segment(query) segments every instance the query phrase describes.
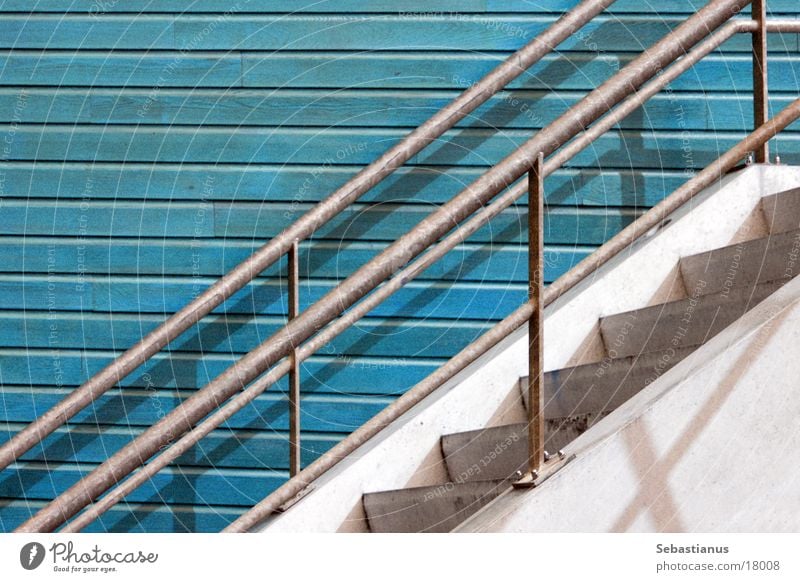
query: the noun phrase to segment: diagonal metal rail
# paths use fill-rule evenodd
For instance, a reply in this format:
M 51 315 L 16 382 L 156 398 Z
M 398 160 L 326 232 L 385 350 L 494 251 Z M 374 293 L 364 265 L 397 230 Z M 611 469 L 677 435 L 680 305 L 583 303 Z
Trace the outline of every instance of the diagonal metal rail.
M 530 170 L 537 155 L 548 156 L 583 130 L 674 61 L 680 58 L 747 4 L 750 0 L 714 0 L 687 20 L 493 168 L 341 283 L 317 302 L 130 443 L 22 525 L 18 531 L 51 531 L 68 520 L 88 504 L 143 464 L 163 446 L 192 429 L 194 425 L 307 340 L 403 267 Z
M 250 282 L 263 271 L 290 251 L 294 242 L 304 240 L 463 119 L 528 69 L 616 0 L 584 0 L 552 25 L 411 133 L 341 187 L 224 276 L 182 309 L 173 315 L 85 383 L 2 445 L 0 449 L 0 471 L 5 468 L 126 377 Z

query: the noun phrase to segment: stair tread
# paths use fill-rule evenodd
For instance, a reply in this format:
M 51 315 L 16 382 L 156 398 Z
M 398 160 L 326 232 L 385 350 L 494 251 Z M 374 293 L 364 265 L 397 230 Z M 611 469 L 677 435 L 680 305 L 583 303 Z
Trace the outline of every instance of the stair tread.
M 487 480 L 459 483 L 446 483 L 438 485 L 407 488 L 369 493 L 363 495 L 363 504 L 371 531 L 375 533 L 440 533 L 449 532 L 508 488 L 511 484 L 506 480 Z
M 758 284 L 784 279 L 789 280 L 796 274 L 798 267 L 797 263 L 800 250 L 800 228 L 735 244 L 681 258 L 680 267 L 685 286 L 689 292 L 696 289 L 704 295 L 730 290 L 735 287 L 752 287 Z

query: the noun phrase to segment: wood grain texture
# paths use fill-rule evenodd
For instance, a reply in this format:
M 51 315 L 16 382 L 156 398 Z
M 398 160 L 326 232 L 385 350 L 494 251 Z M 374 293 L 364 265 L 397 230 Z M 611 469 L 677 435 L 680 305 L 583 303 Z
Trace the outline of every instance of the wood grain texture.
M 42 49 L 127 50 L 134 49 L 192 51 L 217 50 L 295 51 L 299 50 L 436 51 L 460 50 L 475 51 L 514 51 L 528 39 L 541 33 L 557 19 L 555 15 L 502 14 L 490 15 L 463 15 L 457 18 L 447 14 L 419 14 L 411 12 L 397 15 L 375 14 L 327 15 L 253 15 L 235 14 L 209 15 L 157 14 L 123 15 L 41 14 L 27 15 L 7 14 L 0 22 L 0 49 Z M 657 41 L 677 26 L 684 18 L 671 16 L 632 16 L 626 19 L 600 15 L 582 28 L 582 34 L 568 38 L 559 46 L 560 50 L 589 50 L 641 51 Z M 797 38 L 795 34 L 787 39 L 771 38 L 773 48 L 797 50 Z M 749 41 L 742 35 L 727 41 L 726 49 L 748 52 Z
M 232 10 L 242 13 L 370 13 L 439 12 L 468 13 L 517 12 L 528 13 L 559 14 L 575 6 L 578 0 L 549 0 L 545 2 L 504 0 L 405 0 L 399 7 L 397 2 L 390 0 L 285 0 L 279 4 L 267 4 L 244 2 L 225 3 L 218 0 L 195 0 L 189 4 L 179 0 L 161 0 L 156 9 L 151 0 L 129 0 L 123 3 L 117 2 L 78 3 L 71 0 L 38 0 L 32 5 L 26 0 L 4 0 L 0 5 L 0 12 L 41 12 L 103 14 L 151 11 L 182 14 L 201 13 L 224 13 Z M 706 0 L 673 0 L 658 6 L 659 13 L 690 15 L 706 4 Z M 641 0 L 620 0 L 606 9 L 606 13 L 640 13 L 652 10 L 652 3 L 643 4 Z M 796 8 L 793 0 L 770 0 L 770 13 L 791 12 Z M 742 12 L 749 13 L 749 7 Z

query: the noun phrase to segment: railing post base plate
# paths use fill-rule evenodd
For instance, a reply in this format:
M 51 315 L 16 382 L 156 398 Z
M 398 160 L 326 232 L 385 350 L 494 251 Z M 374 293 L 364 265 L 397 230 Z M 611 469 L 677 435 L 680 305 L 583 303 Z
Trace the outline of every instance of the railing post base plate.
M 556 456 L 542 465 L 538 471 L 531 472 L 527 472 L 519 479 L 513 482 L 512 486 L 519 489 L 536 487 L 540 485 L 560 470 L 570 462 L 576 458 L 576 454 L 572 454 L 562 457 Z

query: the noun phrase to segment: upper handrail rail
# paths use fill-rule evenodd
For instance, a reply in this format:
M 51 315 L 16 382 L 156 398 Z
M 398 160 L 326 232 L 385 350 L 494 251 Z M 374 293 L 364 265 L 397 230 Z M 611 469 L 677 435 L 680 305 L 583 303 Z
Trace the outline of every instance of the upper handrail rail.
M 478 82 L 470 87 L 372 163 L 225 275 L 179 311 L 174 314 L 65 398 L 0 446 L 0 472 L 13 462 L 126 377 L 246 285 L 267 268 L 292 250 L 293 244 L 306 239 L 468 115 L 549 53 L 616 0 L 584 0 L 574 9 L 561 17 L 543 32 L 509 57 Z
M 506 192 L 467 223 L 393 278 L 393 273 L 426 250 L 441 236 L 451 230 L 442 220 L 452 221 L 456 215 L 458 223 L 470 216 L 483 203 L 487 202 L 530 170 L 529 152 L 552 153 L 625 98 L 625 102 L 554 156 L 545 167 L 548 174 L 563 164 L 564 152 L 577 152 L 603 131 L 618 110 L 620 119 L 641 104 L 660 82 L 656 74 L 664 67 L 673 63 L 664 75 L 669 75 L 673 67 L 688 69 L 690 57 L 698 60 L 735 32 L 752 31 L 752 20 L 730 23 L 699 45 L 700 41 L 729 18 L 725 11 L 736 12 L 750 2 L 742 0 L 715 0 L 696 14 L 533 138 L 434 214 L 362 268 L 300 316 L 240 361 L 246 361 L 242 367 L 235 363 L 227 381 L 235 380 L 243 387 L 261 374 L 268 367 L 287 355 L 289 349 L 298 346 L 299 353 L 308 352 L 315 345 L 321 347 L 329 330 L 347 328 L 353 321 L 349 316 L 390 285 L 401 286 L 444 253 L 448 245 L 469 236 L 469 227 L 479 226 L 523 194 L 525 190 L 520 184 Z M 79 511 L 82 504 L 108 488 L 100 489 L 111 478 L 118 482 L 135 461 L 130 451 L 139 455 L 139 466 L 156 451 L 152 448 L 159 439 L 158 430 L 168 426 L 175 432 L 175 423 L 161 424 L 172 414 L 152 427 L 136 441 L 115 455 L 101 467 L 105 472 L 97 470 L 52 503 L 62 517 L 68 512 L 67 518 Z M 173 412 L 187 413 L 185 406 L 194 399 L 194 408 L 189 407 L 182 432 L 188 431 L 187 435 L 128 480 L 133 480 L 174 454 L 172 447 L 191 446 L 191 438 L 202 438 L 201 432 L 207 429 L 209 421 L 218 419 L 229 411 L 229 406 L 251 396 L 255 386 L 263 389 L 276 380 L 276 370 L 288 370 L 285 360 L 197 427 L 191 426 L 206 414 L 197 417 L 210 402 L 230 398 L 223 381 L 215 380 L 202 390 L 210 392 L 203 398 L 191 398 Z M 49 527 L 54 520 L 41 512 L 22 526 L 21 531 L 39 531 L 25 528 Z M 318 307 L 326 301 L 338 301 L 339 312 L 331 316 L 332 311 Z M 654 79 L 640 91 L 643 96 L 629 94 L 648 80 Z M 355 302 L 355 307 L 337 320 L 333 319 Z M 304 482 L 307 468 L 296 477 L 295 483 Z M 370 291 L 383 281 L 388 282 L 368 296 Z M 104 498 L 96 507 L 113 502 Z M 685 51 L 693 46 L 697 46 L 688 56 Z M 82 515 L 70 525 L 81 523 Z M 439 378 L 443 376 L 437 372 L 433 376 Z M 300 345 L 310 337 L 309 343 Z

